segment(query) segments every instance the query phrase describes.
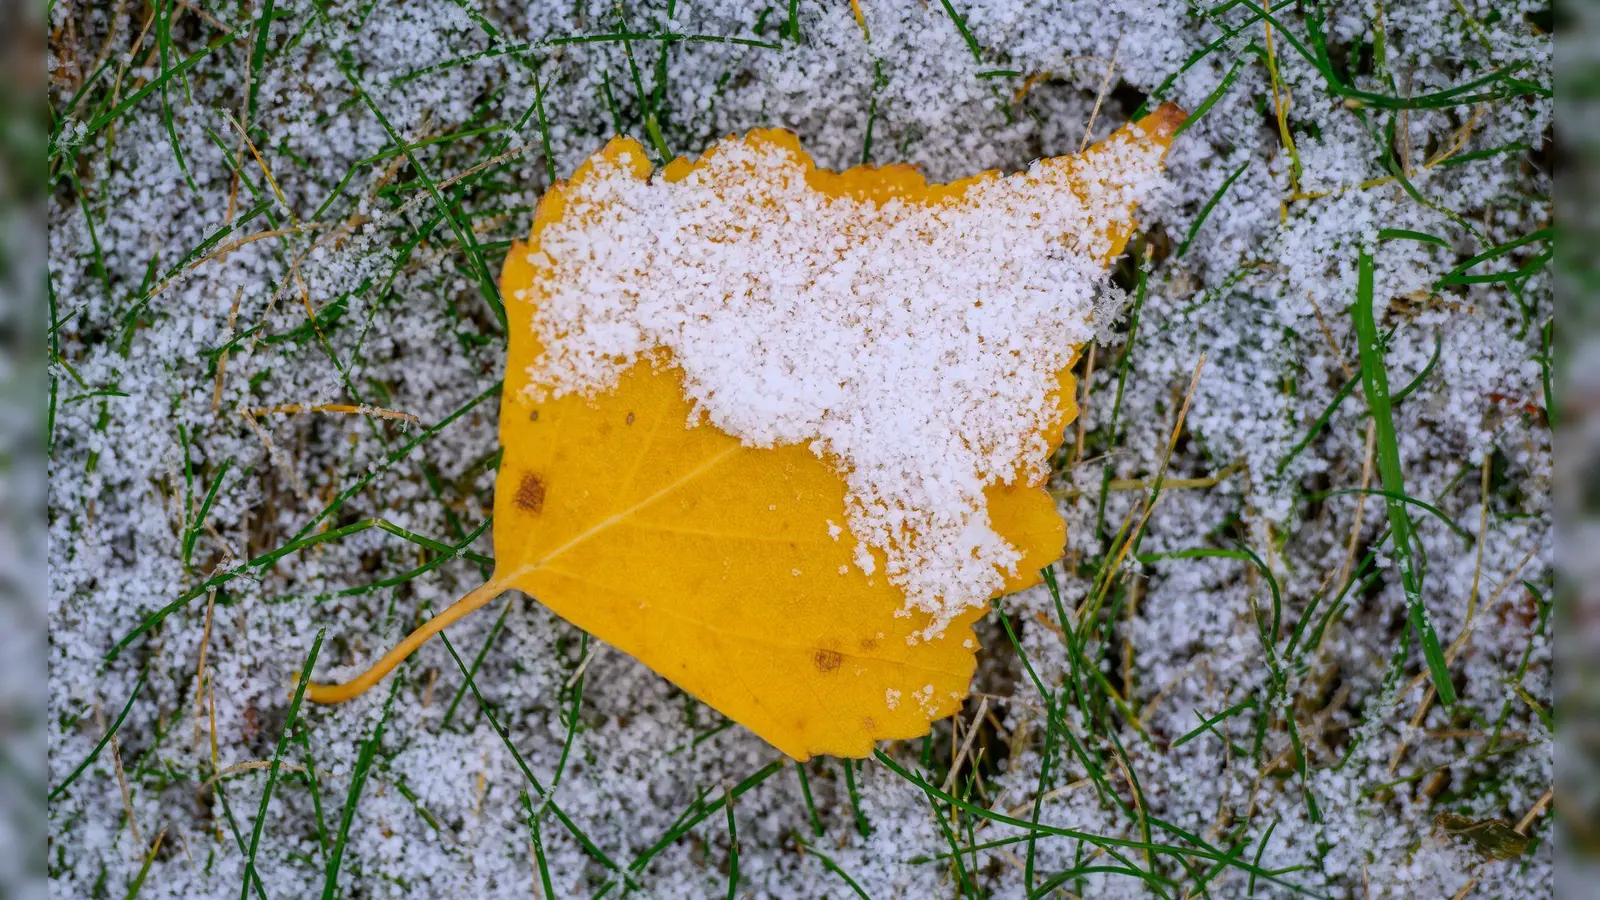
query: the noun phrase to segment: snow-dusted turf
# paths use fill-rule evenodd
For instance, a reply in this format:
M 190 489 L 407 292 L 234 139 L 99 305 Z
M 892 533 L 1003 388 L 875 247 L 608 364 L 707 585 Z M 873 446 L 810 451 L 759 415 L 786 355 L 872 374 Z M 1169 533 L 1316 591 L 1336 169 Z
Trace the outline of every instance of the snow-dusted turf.
M 60 896 L 220 897 L 953 896 L 1098 895 L 1530 896 L 1550 888 L 1550 327 L 1550 6 L 1536 1 L 1414 0 L 1365 4 L 1223 2 L 921 3 L 734 4 L 210 3 L 117 1 L 52 7 L 50 187 L 49 874 Z M 965 715 L 863 763 L 820 758 L 802 767 L 522 596 L 453 627 L 376 690 L 345 706 L 291 708 L 291 690 L 318 637 L 317 676 L 342 680 L 487 574 L 502 334 L 494 277 L 544 188 L 621 130 L 661 155 L 692 154 L 724 134 L 766 125 L 793 128 L 821 165 L 913 161 L 938 181 L 1075 151 L 1160 98 L 1192 111 L 1117 278 L 1127 316 L 1080 363 L 1082 424 L 1069 428 L 1052 483 L 1069 526 L 1069 555 L 1048 587 L 1007 598 L 981 630 L 985 648 Z M 1440 703 L 1429 671 L 1448 673 L 1456 703 Z

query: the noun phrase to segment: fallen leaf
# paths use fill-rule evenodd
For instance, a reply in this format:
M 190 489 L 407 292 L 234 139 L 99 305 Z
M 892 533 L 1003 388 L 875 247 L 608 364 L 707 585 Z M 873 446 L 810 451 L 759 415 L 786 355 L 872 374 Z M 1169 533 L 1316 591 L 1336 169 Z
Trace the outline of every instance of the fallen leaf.
M 529 242 L 512 247 L 501 277 L 511 334 L 499 426 L 503 456 L 496 484 L 495 525 L 496 572 L 490 581 L 421 627 L 359 678 L 343 686 L 313 685 L 306 697 L 334 703 L 363 693 L 430 636 L 509 589 L 523 590 L 572 623 L 631 655 L 798 761 L 816 754 L 865 757 L 879 740 L 922 736 L 932 721 L 957 711 L 968 692 L 978 646 L 971 625 L 987 610 L 969 606 L 929 640 L 930 613 L 906 609 L 906 594 L 886 576 L 883 552 L 874 547 L 875 575 L 856 565 L 854 538 L 834 523 L 846 523 L 846 485 L 835 462 L 800 444 L 755 448 L 703 421 L 686 396 L 683 372 L 663 349 L 637 361 L 608 389 L 593 396 L 574 393 L 542 398 L 529 389 L 530 368 L 543 352 L 531 324 L 540 285 L 532 262 L 543 230 L 565 214 L 565 193 L 596 171 L 593 158 L 540 200 Z M 911 166 L 859 167 L 839 173 L 816 169 L 789 131 L 753 130 L 742 141 L 784 147 L 804 164 L 808 187 L 825 197 L 930 205 L 957 202 L 972 185 L 1002 177 L 992 170 L 949 185 L 931 185 Z M 991 528 L 1023 555 L 1000 593 L 1038 584 L 1040 570 L 1063 553 L 1064 526 L 1044 486 L 1025 478 L 984 489 Z M 1118 135 L 1166 148 L 1185 114 L 1168 104 Z M 1045 433 L 1053 447 L 1076 414 L 1074 377 L 1062 369 Z M 636 141 L 618 137 L 596 156 L 651 178 L 646 152 Z M 1101 265 L 1120 255 L 1133 226 L 1130 218 L 1103 225 L 1110 244 Z M 703 163 L 679 158 L 658 173 L 669 182 L 683 178 Z M 1072 167 L 1074 156 L 1045 163 Z

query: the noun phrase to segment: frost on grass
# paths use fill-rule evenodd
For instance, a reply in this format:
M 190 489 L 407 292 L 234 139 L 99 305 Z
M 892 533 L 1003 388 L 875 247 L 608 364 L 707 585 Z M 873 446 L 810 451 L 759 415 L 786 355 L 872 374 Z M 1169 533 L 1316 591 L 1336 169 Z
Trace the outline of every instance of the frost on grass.
M 1081 416 L 1050 472 L 1070 533 L 1057 584 L 1004 600 L 1012 634 L 991 618 L 971 706 L 926 744 L 886 747 L 898 766 L 969 804 L 953 810 L 878 761 L 777 766 L 770 748 L 524 600 L 448 634 L 483 703 L 439 640 L 360 702 L 301 712 L 273 789 L 254 862 L 265 896 L 400 895 L 528 896 L 543 890 L 522 793 L 527 793 L 556 896 L 621 895 L 619 867 L 645 896 L 727 896 L 732 839 L 720 797 L 734 795 L 741 895 L 888 895 L 1021 894 L 1050 883 L 1080 895 L 1270 892 L 1365 896 L 1539 895 L 1550 888 L 1548 269 L 1549 6 L 1535 2 L 1386 2 L 1377 6 L 1277 5 L 1270 35 L 1253 2 L 1190 8 L 1116 0 L 1094 4 L 922 4 L 848 3 L 643 5 L 277 3 L 262 42 L 259 5 L 58 4 L 52 7 L 49 290 L 52 301 L 48 782 L 54 790 L 85 760 L 145 674 L 118 734 L 49 805 L 50 878 L 63 896 L 125 896 L 161 834 L 139 896 L 238 897 L 270 761 L 286 722 L 287 686 L 325 625 L 318 673 L 337 679 L 482 578 L 495 458 L 492 389 L 503 355 L 491 279 L 552 173 L 564 176 L 620 128 L 643 141 L 656 162 L 760 125 L 793 128 L 821 166 L 908 161 L 937 182 L 1071 152 L 1122 123 L 1154 91 L 1197 114 L 1168 155 L 1169 185 L 1139 212 L 1142 233 L 1115 278 L 1131 299 L 1125 320 L 1079 362 Z M 1460 702 L 1436 703 L 1407 616 L 1363 387 L 1350 312 L 1361 250 L 1370 250 L 1402 472 L 1426 611 L 1443 644 Z M 1435 824 L 1441 812 L 1505 823 L 1534 839 L 1521 857 L 1501 861 Z M 421 426 L 371 415 L 271 412 L 286 405 L 343 404 L 415 414 Z M 193 594 L 106 663 L 106 652 L 157 611 Z M 1168 441 L 1200 353 L 1207 357 L 1175 446 Z M 1034 837 L 973 810 L 1066 830 Z
M 986 602 L 1021 557 L 990 525 L 983 489 L 992 484 L 1042 479 L 1059 435 L 1046 436 L 1057 413 L 1058 374 L 1093 335 L 1092 314 L 1112 231 L 1126 231 L 1132 208 L 1157 180 L 1162 147 L 1122 137 L 1081 164 L 1039 161 L 1025 173 L 979 182 L 951 202 L 879 201 L 821 193 L 808 183 L 806 163 L 790 149 L 763 139 L 721 142 L 682 180 L 638 178 L 628 155 L 593 158 L 589 175 L 565 190 L 562 218 L 540 230 L 538 248 L 528 254 L 539 284 L 532 329 L 544 353 L 528 373 L 536 389 L 556 394 L 605 390 L 640 357 L 662 347 L 684 371 L 686 392 L 700 415 L 751 446 L 802 444 L 837 464 L 847 483 L 846 507 L 859 565 L 870 576 L 876 566 L 868 546 L 885 552 L 888 577 L 906 592 L 908 607 L 931 614 L 927 634 L 938 634 L 961 611 Z

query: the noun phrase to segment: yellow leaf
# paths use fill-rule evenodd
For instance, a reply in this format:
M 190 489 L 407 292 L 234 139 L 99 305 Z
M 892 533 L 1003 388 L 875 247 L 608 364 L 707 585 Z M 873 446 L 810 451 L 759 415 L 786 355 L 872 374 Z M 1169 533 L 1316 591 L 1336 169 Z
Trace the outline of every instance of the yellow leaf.
M 499 428 L 503 454 L 495 491 L 496 572 L 489 582 L 428 622 L 356 680 L 344 686 L 313 685 L 307 697 L 334 703 L 365 691 L 429 637 L 509 588 L 523 590 L 581 629 L 628 653 L 797 760 L 816 754 L 866 757 L 878 740 L 923 736 L 932 720 L 954 713 L 968 693 L 977 647 L 971 624 L 986 611 L 970 606 L 933 639 L 919 638 L 931 615 L 906 609 L 906 595 L 885 575 L 884 554 L 874 548 L 875 576 L 854 565 L 855 541 L 832 524 L 846 522 L 846 484 L 836 462 L 802 445 L 755 448 L 699 419 L 685 394 L 682 372 L 663 348 L 632 364 L 612 387 L 590 398 L 574 392 L 546 399 L 528 389 L 532 363 L 543 353 L 531 323 L 541 284 L 531 261 L 543 230 L 565 214 L 567 185 L 556 185 L 539 203 L 529 243 L 511 248 L 501 278 L 511 332 Z M 991 528 L 1023 555 L 1014 572 L 1005 573 L 1005 593 L 1039 583 L 1039 570 L 1062 555 L 1065 528 L 1047 491 L 1023 477 L 984 490 Z M 859 167 L 840 173 L 816 169 L 788 131 L 756 129 L 742 140 L 784 147 L 803 163 L 809 188 L 825 196 L 931 205 L 958 200 L 971 185 L 1002 176 L 989 171 L 949 185 L 929 185 L 911 166 Z M 1184 113 L 1169 105 L 1124 129 L 1132 139 L 1167 146 Z M 1075 380 L 1063 369 L 1045 436 L 1052 447 L 1075 415 Z M 644 149 L 619 137 L 598 155 L 642 180 L 652 176 Z M 1127 218 L 1105 225 L 1111 245 L 1101 264 L 1120 255 L 1132 226 Z M 704 165 L 676 159 L 659 174 L 670 183 Z M 573 175 L 579 185 L 596 170 L 592 159 Z M 1071 170 L 1078 157 L 1045 161 Z

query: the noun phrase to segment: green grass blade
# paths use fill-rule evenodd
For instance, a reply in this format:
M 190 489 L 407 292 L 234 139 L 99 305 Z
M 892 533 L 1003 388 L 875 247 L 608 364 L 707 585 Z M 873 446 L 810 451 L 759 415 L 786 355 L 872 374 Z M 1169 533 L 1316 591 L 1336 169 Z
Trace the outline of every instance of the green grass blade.
M 533 808 L 528 793 L 524 789 L 520 794 L 529 828 L 531 842 L 533 846 L 543 892 L 543 900 L 553 900 L 556 896 L 549 871 L 548 864 L 539 825 L 538 817 Z
M 148 674 L 147 669 L 140 672 L 139 678 L 118 715 L 106 732 L 87 757 L 75 767 L 63 781 L 50 791 L 46 798 L 47 803 L 56 799 L 92 764 L 122 725 L 144 685 Z
M 1248 159 L 1228 176 L 1219 188 L 1206 202 L 1177 250 L 1177 256 L 1181 258 L 1186 254 L 1198 232 L 1208 218 L 1213 209 L 1233 184 L 1249 167 L 1252 161 Z
M 954 23 L 976 62 L 982 64 L 982 49 L 968 28 L 965 18 L 957 12 L 949 0 L 940 0 L 946 13 Z
M 333 900 L 337 895 L 337 884 L 350 829 L 356 813 L 360 797 L 378 750 L 396 696 L 405 679 L 397 673 L 378 719 L 369 737 L 362 745 L 352 775 L 333 850 L 328 860 L 321 900 Z
M 796 835 L 796 841 L 820 861 L 827 870 L 841 877 L 860 900 L 871 900 L 871 898 L 855 879 L 851 876 L 830 857 L 820 851 L 811 843 Z
M 824 828 L 814 802 L 808 778 L 805 772 L 805 763 L 794 762 L 808 816 L 814 835 L 820 838 L 824 833 Z
M 729 795 L 725 800 L 724 806 L 729 836 L 729 867 L 727 900 L 736 900 L 739 880 L 739 842 L 733 800 Z
M 1371 254 L 1363 249 L 1359 257 L 1357 297 L 1353 310 L 1361 360 L 1361 379 L 1375 427 L 1376 460 L 1386 495 L 1386 504 L 1411 627 L 1418 635 L 1426 663 L 1441 703 L 1448 706 L 1454 704 L 1457 697 L 1437 634 L 1430 621 L 1422 599 L 1422 584 L 1413 554 L 1414 536 L 1407 503 L 1393 497 L 1405 494 L 1391 402 L 1374 311 L 1374 266 Z
M 318 631 L 301 673 L 287 714 L 287 718 L 273 755 L 253 828 L 240 895 L 241 900 L 248 897 L 252 879 L 256 877 L 256 865 L 257 853 L 272 794 L 280 775 L 282 759 L 296 724 L 310 677 L 326 634 L 326 627 Z

